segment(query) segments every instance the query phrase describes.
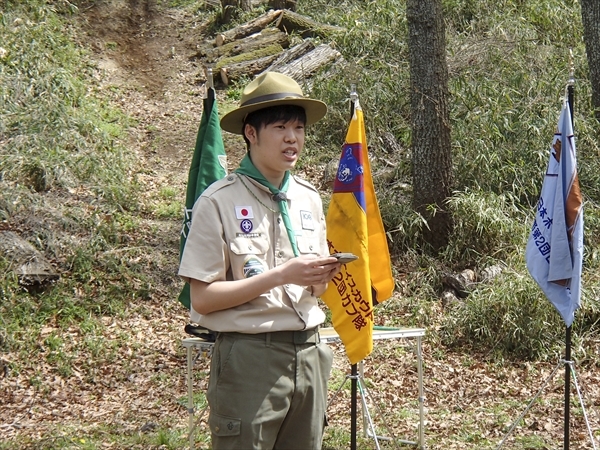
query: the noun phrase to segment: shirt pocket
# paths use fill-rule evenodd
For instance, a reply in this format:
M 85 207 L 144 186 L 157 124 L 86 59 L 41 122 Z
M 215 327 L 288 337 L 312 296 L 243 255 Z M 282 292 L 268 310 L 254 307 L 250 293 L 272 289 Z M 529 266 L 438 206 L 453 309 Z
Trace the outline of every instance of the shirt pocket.
M 320 255 L 320 250 L 319 240 L 317 237 L 313 237 L 297 236 L 297 244 L 300 254 L 309 254 Z
M 235 279 L 247 278 L 264 272 L 268 270 L 267 257 L 267 253 L 270 249 L 268 238 L 262 237 L 249 238 L 239 237 L 231 240 L 229 246 L 231 257 L 231 269 Z

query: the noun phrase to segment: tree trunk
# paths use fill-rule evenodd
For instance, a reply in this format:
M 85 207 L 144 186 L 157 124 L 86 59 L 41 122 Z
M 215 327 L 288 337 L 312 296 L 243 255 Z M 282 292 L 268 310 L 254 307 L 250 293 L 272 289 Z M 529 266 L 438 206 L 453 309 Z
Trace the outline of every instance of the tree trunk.
M 287 9 L 293 11 L 297 10 L 296 9 L 296 0 L 269 0 L 268 5 L 270 7 L 274 9 Z
M 452 180 L 452 165 L 448 100 L 448 72 L 445 51 L 445 29 L 443 19 L 441 0 L 407 0 L 408 39 L 411 88 L 411 107 L 413 186 L 413 206 L 424 218 L 429 226 L 424 229 L 423 239 L 436 251 L 447 245 L 453 224 L 451 215 L 447 208 L 447 201 L 451 194 Z
M 222 10 L 222 23 L 229 23 L 231 20 L 236 9 L 240 8 L 245 11 L 249 11 L 252 9 L 252 5 L 251 0 L 221 0 Z
M 584 41 L 587 55 L 589 70 L 589 76 L 592 88 L 592 103 L 595 110 L 595 117 L 600 121 L 600 2 L 597 0 L 581 0 L 581 9 L 584 34 Z

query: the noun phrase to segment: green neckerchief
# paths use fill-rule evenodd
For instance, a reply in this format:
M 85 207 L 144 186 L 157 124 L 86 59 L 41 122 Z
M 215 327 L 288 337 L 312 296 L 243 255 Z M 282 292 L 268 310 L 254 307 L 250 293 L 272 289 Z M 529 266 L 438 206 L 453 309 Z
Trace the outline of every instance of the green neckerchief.
M 272 194 L 276 195 L 281 192 L 286 193 L 288 189 L 290 176 L 289 171 L 285 172 L 282 184 L 281 189 L 277 188 L 266 179 L 253 164 L 248 153 L 246 153 L 239 166 L 234 172 L 245 175 L 253 179 L 269 189 Z M 288 209 L 287 199 L 283 198 L 278 201 L 281 215 L 295 256 L 299 255 L 298 249 L 296 244 L 295 235 L 291 225 Z

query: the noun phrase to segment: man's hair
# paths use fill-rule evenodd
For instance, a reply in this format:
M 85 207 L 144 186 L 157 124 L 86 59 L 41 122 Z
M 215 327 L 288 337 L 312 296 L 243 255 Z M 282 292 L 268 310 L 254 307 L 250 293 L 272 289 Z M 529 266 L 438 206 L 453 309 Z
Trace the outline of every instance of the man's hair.
M 281 121 L 287 122 L 297 120 L 305 124 L 306 122 L 306 114 L 303 107 L 295 105 L 279 105 L 261 109 L 248 114 L 244 121 L 242 128 L 242 134 L 248 150 L 250 149 L 250 143 L 244 132 L 246 124 L 253 126 L 256 130 L 258 135 L 262 127 Z

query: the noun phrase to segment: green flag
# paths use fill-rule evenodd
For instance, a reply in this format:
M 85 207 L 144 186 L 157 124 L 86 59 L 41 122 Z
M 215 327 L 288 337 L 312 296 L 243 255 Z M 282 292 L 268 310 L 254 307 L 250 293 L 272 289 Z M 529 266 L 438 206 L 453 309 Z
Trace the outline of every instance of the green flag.
M 191 221 L 192 208 L 196 200 L 209 185 L 226 175 L 226 156 L 221 131 L 217 106 L 214 93 L 209 90 L 209 96 L 203 102 L 204 107 L 197 136 L 195 148 L 189 172 L 183 225 L 180 240 L 180 258 L 183 253 Z M 190 308 L 190 286 L 186 282 L 179 296 L 179 300 L 186 308 Z

